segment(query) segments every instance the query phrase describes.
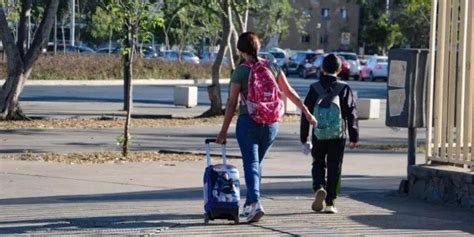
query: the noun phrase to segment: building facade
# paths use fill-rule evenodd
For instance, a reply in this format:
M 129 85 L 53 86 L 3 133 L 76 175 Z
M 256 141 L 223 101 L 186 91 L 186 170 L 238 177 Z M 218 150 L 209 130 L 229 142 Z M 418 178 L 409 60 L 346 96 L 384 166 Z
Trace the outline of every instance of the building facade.
M 295 50 L 324 50 L 326 53 L 334 50 L 341 50 L 357 52 L 358 46 L 358 37 L 360 17 L 360 8 L 356 0 L 289 0 L 296 12 L 289 20 L 289 31 L 287 35 L 282 37 L 277 41 L 280 48 Z M 303 30 L 297 26 L 297 21 L 302 18 L 307 18 L 306 23 Z

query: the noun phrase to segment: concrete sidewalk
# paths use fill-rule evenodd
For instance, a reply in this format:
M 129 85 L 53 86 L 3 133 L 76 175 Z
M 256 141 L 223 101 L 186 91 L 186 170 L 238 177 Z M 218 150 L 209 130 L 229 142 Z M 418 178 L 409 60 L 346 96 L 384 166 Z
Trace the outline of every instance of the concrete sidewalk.
M 385 155 L 349 154 L 345 157 L 342 182 L 342 194 L 336 203 L 341 213 L 334 215 L 313 213 L 310 208 L 312 200 L 310 169 L 311 159 L 291 152 L 272 152 L 269 159 L 265 161 L 262 189 L 263 203 L 267 213 L 260 223 L 234 225 L 225 220 L 214 221 L 207 225 L 203 224 L 202 177 L 205 161 L 132 163 L 93 165 L 70 165 L 50 163 L 1 160 L 0 173 L 0 183 L 2 194 L 0 202 L 0 235 L 85 235 L 89 236 L 106 235 L 157 235 L 172 236 L 195 235 L 232 236 L 239 235 L 258 236 L 262 235 L 277 236 L 313 235 L 359 236 L 382 235 L 405 236 L 449 236 L 474 234 L 472 223 L 472 212 L 461 209 L 428 204 L 400 195 L 395 191 L 405 172 L 405 156 L 394 154 Z M 229 161 L 241 170 L 241 161 L 234 160 Z M 244 186 L 241 194 L 245 194 Z

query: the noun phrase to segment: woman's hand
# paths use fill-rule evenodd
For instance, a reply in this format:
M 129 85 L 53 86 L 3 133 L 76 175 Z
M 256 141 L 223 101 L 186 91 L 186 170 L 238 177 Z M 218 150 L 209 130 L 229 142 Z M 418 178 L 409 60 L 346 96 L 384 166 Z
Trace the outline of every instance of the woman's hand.
M 306 119 L 309 123 L 315 127 L 317 126 L 317 122 L 316 118 L 312 115 L 306 107 L 305 105 L 304 109 L 303 113 L 304 113 Z
M 223 131 L 220 131 L 217 136 L 216 139 L 216 143 L 219 144 L 225 144 L 226 142 L 227 132 Z

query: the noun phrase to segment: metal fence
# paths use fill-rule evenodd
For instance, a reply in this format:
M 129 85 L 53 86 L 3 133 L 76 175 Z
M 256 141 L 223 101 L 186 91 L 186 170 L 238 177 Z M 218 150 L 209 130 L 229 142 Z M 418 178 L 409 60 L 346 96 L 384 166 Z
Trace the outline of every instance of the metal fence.
M 474 153 L 473 149 L 474 127 L 474 11 L 474 0 L 432 0 L 430 48 L 430 73 L 428 82 L 427 101 L 427 163 L 438 162 L 460 165 L 474 173 Z

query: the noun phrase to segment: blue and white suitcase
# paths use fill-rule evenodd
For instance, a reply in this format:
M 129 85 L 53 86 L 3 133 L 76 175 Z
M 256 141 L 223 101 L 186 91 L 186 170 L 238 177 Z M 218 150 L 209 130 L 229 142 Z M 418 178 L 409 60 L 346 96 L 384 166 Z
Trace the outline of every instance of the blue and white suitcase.
M 240 186 L 239 173 L 236 167 L 231 165 L 227 164 L 226 151 L 226 146 L 222 144 L 222 155 L 223 163 L 213 165 L 211 161 L 210 150 L 210 143 L 214 143 L 216 139 L 205 139 L 206 149 L 206 158 L 207 166 L 204 175 L 204 186 L 203 190 L 204 194 L 204 222 L 207 224 L 209 220 L 222 219 L 233 220 L 235 224 L 239 224 L 239 212 L 240 190 Z

